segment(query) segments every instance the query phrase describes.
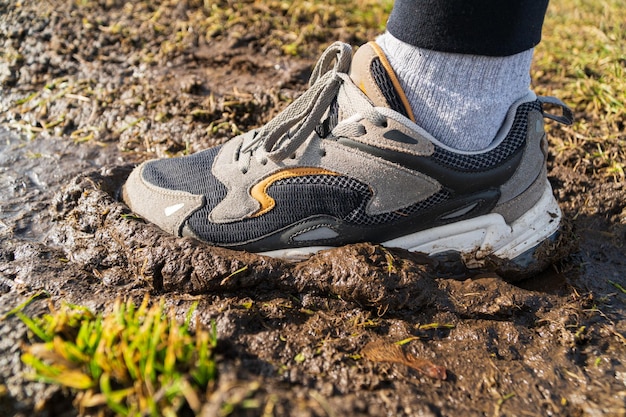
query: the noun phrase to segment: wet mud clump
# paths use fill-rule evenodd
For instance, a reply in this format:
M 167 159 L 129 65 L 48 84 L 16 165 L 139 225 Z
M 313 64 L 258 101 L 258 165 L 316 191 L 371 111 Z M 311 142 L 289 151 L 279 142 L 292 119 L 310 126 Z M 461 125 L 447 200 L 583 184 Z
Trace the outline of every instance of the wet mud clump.
M 405 253 L 367 244 L 357 244 L 322 252 L 303 262 L 293 263 L 258 255 L 215 247 L 192 238 L 175 238 L 132 214 L 126 206 L 114 199 L 130 171 L 131 167 L 122 167 L 76 177 L 53 201 L 54 218 L 60 226 L 49 238 L 65 250 L 67 258 L 82 265 L 104 280 L 127 283 L 132 281 L 145 283 L 155 293 L 180 292 L 192 294 L 213 293 L 244 293 L 250 288 L 250 295 L 263 291 L 281 291 L 289 293 L 309 293 L 335 297 L 364 306 L 396 310 L 409 306 L 425 305 L 436 288 L 427 256 Z

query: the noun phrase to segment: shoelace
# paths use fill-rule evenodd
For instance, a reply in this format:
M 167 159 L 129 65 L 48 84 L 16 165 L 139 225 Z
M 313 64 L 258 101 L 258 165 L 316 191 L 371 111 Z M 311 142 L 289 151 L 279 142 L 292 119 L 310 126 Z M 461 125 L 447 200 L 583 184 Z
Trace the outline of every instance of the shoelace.
M 375 110 L 371 102 L 359 88 L 353 83 L 348 74 L 352 58 L 351 47 L 346 43 L 336 42 L 326 49 L 314 67 L 309 83 L 309 89 L 263 127 L 244 134 L 242 143 L 237 158 L 241 171 L 245 173 L 249 167 L 250 159 L 253 155 L 262 165 L 269 159 L 275 162 L 279 162 L 292 155 L 310 136 L 326 113 L 332 102 L 336 97 L 340 113 L 345 117 L 331 132 L 333 137 L 350 136 L 359 136 L 365 134 L 365 127 L 358 122 L 364 118 L 379 126 L 386 124 L 386 118 Z

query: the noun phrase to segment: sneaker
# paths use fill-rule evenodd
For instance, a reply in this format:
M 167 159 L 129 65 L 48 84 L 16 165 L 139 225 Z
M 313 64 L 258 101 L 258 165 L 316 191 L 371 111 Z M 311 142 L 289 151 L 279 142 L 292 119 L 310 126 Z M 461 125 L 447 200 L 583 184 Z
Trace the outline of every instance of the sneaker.
M 395 75 L 381 49 L 373 41 L 359 48 L 353 58 L 350 46 L 336 42 L 325 51 L 313 70 L 309 89 L 266 125 L 234 138 L 220 146 L 185 157 L 148 161 L 136 167 L 123 188 L 123 198 L 132 210 L 171 234 L 196 238 L 214 245 L 290 259 L 301 259 L 320 250 L 358 242 L 369 242 L 431 254 L 459 252 L 470 267 L 493 255 L 508 260 L 522 259 L 558 231 L 561 214 L 546 175 L 547 145 L 543 117 L 571 125 L 572 113 L 556 98 L 539 98 L 531 92 L 513 105 L 491 146 L 479 152 L 462 152 L 449 148 L 414 123 L 412 111 Z M 543 103 L 562 108 L 562 116 L 544 112 Z

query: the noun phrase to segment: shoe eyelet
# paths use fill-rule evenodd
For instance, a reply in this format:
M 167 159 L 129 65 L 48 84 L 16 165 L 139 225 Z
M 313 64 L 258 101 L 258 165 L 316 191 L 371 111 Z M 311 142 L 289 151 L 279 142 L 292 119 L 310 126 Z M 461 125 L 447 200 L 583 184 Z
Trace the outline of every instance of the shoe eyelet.
M 320 153 L 319 151 L 321 157 L 325 157 L 326 155 L 327 154 L 325 149 L 320 149 Z
M 268 159 L 264 157 L 265 158 L 260 159 L 262 160 L 260 161 L 261 165 L 266 165 L 268 163 Z
M 290 154 L 290 159 L 296 159 L 296 155 L 294 152 L 291 156 Z
M 241 171 L 241 173 L 245 175 L 246 173 L 247 175 L 248 170 L 247 168 L 243 168 L 239 171 Z
M 381 124 L 382 129 L 383 128 L 387 128 L 388 126 L 388 122 L 386 118 Z

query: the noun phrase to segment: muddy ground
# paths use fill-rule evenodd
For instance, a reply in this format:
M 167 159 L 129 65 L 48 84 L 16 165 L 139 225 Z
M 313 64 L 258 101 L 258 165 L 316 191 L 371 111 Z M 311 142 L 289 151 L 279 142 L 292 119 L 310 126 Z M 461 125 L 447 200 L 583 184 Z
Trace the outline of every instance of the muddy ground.
M 188 153 L 223 142 L 232 135 L 263 123 L 303 89 L 316 54 L 335 38 L 359 45 L 377 32 L 345 30 L 346 18 L 332 9 L 317 13 L 324 30 L 303 40 L 263 16 L 290 12 L 274 2 L 249 4 L 240 21 L 224 16 L 216 24 L 203 2 L 65 2 L 61 1 L 23 2 L 12 0 L 0 4 L 0 299 L 0 316 L 43 289 L 49 294 L 28 305 L 26 312 L 32 315 L 48 312 L 48 303 L 66 301 L 106 312 L 116 297 L 162 297 L 182 316 L 195 300 L 202 324 L 216 320 L 219 338 L 219 384 L 206 400 L 203 415 L 329 416 L 462 415 L 626 415 L 626 208 L 626 188 L 623 181 L 607 178 L 581 166 L 575 150 L 555 153 L 550 158 L 550 181 L 573 231 L 567 235 L 571 253 L 542 273 L 513 285 L 488 269 L 449 279 L 438 263 L 423 256 L 367 244 L 353 245 L 325 252 L 297 264 L 212 247 L 190 239 L 176 239 L 133 217 L 118 199 L 119 188 L 133 165 L 148 158 Z M 19 358 L 21 346 L 31 337 L 18 319 L 11 317 L 0 320 L 0 416 L 76 416 L 70 391 L 29 380 Z M 552 138 L 573 134 L 570 130 L 551 125 Z M 393 343 L 411 338 L 400 349 Z

